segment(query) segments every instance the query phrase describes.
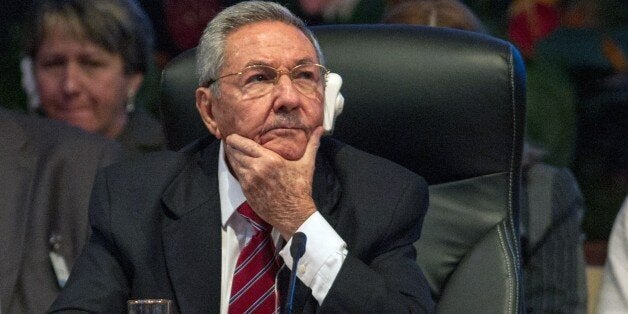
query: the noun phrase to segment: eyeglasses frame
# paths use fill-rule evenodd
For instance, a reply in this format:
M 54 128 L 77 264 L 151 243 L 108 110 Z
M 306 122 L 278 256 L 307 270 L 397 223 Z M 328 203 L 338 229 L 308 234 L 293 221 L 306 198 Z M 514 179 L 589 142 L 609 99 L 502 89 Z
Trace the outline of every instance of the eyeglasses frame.
M 289 70 L 280 70 L 269 65 L 259 64 L 250 65 L 243 68 L 238 72 L 234 73 L 227 74 L 219 77 L 215 79 L 210 79 L 200 85 L 203 87 L 209 87 L 216 82 L 221 79 L 231 76 L 238 75 L 242 75 L 248 69 L 258 67 L 266 67 L 274 69 L 278 73 L 272 85 L 276 85 L 280 77 L 285 74 L 289 77 L 292 83 L 293 78 L 291 74 L 294 70 L 300 67 L 308 65 L 313 65 L 323 69 L 322 70 L 324 78 L 331 72 L 324 65 L 316 63 L 302 63 L 304 64 L 299 64 Z

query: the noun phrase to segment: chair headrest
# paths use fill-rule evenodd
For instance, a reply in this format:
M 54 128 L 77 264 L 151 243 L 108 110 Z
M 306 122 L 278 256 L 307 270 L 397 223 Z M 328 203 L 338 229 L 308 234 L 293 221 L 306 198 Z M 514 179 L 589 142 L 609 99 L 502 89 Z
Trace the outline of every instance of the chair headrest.
M 525 73 L 522 60 L 516 49 L 509 43 L 486 35 L 450 29 L 404 25 L 340 25 L 318 26 L 312 28 L 319 41 L 330 70 L 341 75 L 344 83 L 341 91 L 345 99 L 344 111 L 337 120 L 333 136 L 361 149 L 394 161 L 424 176 L 430 184 L 450 181 L 508 170 L 518 164 L 523 131 L 525 104 Z M 172 149 L 177 149 L 201 135 L 207 134 L 194 105 L 194 90 L 198 84 L 195 68 L 194 51 L 190 50 L 177 57 L 165 69 L 162 78 L 162 101 L 161 108 L 166 135 Z

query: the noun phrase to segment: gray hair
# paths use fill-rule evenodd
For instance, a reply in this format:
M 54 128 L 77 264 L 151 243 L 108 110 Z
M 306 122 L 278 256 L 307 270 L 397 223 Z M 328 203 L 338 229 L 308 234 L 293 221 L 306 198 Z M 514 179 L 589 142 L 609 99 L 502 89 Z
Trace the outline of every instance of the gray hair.
M 34 59 L 37 55 L 42 42 L 51 30 L 60 26 L 65 28 L 65 31 L 79 40 L 87 40 L 95 43 L 110 52 L 121 56 L 124 62 L 125 73 L 146 73 L 152 59 L 154 34 L 150 21 L 145 13 L 135 0 L 44 0 L 38 2 L 32 13 L 28 27 L 29 35 L 25 41 L 25 54 Z
M 306 27 L 305 23 L 286 8 L 276 3 L 260 1 L 245 1 L 227 8 L 214 17 L 205 29 L 202 36 L 196 53 L 197 67 L 199 78 L 199 86 L 218 77 L 221 69 L 225 61 L 225 55 L 226 37 L 231 33 L 244 26 L 258 22 L 269 21 L 277 21 L 294 26 L 303 32 L 311 42 L 315 49 L 320 63 L 324 64 L 323 56 L 318 42 L 311 31 Z M 213 84 L 211 87 L 214 92 L 218 94 L 218 84 Z

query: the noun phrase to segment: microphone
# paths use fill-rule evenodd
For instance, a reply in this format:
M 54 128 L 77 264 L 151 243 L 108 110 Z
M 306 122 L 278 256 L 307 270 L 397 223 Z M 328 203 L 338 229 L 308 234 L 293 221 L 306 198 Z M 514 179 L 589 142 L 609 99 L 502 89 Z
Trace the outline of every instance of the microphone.
M 305 234 L 301 232 L 296 232 L 292 238 L 292 242 L 290 248 L 290 252 L 293 259 L 292 271 L 291 273 L 286 308 L 285 313 L 291 314 L 293 305 L 297 274 L 297 268 L 300 258 L 304 255 L 306 247 L 307 238 Z

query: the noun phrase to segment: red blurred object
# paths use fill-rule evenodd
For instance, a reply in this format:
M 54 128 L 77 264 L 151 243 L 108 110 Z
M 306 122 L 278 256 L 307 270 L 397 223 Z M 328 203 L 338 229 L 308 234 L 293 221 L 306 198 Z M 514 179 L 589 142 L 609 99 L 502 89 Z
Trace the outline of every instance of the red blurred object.
M 540 1 L 526 1 L 528 2 L 511 11 L 511 15 L 508 25 L 508 37 L 520 50 L 526 58 L 532 57 L 534 53 L 535 44 L 541 39 L 545 37 L 556 29 L 560 23 L 560 16 L 556 7 L 550 3 L 544 3 Z
M 173 41 L 180 50 L 183 51 L 196 46 L 198 43 L 204 29 L 209 21 L 220 11 L 220 0 L 164 0 L 164 12 L 168 29 Z

